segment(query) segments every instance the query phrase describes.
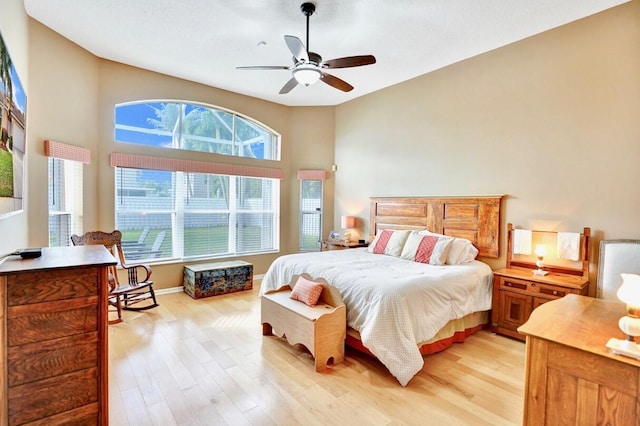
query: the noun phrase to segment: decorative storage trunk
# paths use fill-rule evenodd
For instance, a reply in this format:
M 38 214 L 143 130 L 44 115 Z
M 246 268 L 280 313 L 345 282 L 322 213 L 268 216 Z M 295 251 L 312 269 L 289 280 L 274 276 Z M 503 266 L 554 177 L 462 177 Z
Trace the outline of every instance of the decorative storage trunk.
M 252 289 L 253 279 L 253 265 L 247 262 L 241 261 L 229 261 L 204 264 L 189 265 L 184 267 L 184 278 L 183 280 L 184 292 L 195 299 L 246 290 Z

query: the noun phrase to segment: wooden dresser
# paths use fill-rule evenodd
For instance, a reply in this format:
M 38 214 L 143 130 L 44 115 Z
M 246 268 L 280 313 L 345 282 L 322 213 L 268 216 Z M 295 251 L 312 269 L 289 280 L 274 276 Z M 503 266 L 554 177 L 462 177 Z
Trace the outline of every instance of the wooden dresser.
M 563 298 L 542 305 L 533 312 L 530 319 L 517 330 L 526 336 L 526 374 L 523 425 L 640 425 L 640 361 L 611 353 L 605 346 L 611 337 L 625 339 L 624 335 L 618 327 L 618 321 L 625 313 L 625 307 L 622 303 L 569 294 Z
M 23 260 L 19 257 L 12 257 L 0 264 L 0 393 L 0 425 L 31 423 L 52 425 L 66 423 L 81 425 L 108 425 L 108 375 L 107 318 L 108 266 L 116 264 L 114 257 L 102 246 L 44 248 L 40 258 Z

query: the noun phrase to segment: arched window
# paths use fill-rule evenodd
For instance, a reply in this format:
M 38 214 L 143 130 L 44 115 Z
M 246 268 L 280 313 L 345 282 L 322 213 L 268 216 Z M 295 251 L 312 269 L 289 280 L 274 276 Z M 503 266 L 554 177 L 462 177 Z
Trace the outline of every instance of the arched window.
M 218 257 L 273 252 L 279 250 L 279 191 L 283 170 L 259 165 L 234 164 L 232 159 L 223 163 L 202 155 L 189 160 L 112 152 L 110 161 L 115 170 L 115 225 L 123 234 L 125 256 L 130 260 L 161 261 Z M 279 135 L 250 119 L 231 112 L 196 104 L 154 101 L 120 104 L 115 107 L 115 136 L 117 141 L 162 148 L 169 148 L 267 160 L 280 160 Z
M 232 112 L 206 105 L 171 101 L 142 101 L 115 105 L 115 141 L 151 146 L 218 154 L 269 160 L 280 160 L 280 136 L 266 127 L 248 118 Z

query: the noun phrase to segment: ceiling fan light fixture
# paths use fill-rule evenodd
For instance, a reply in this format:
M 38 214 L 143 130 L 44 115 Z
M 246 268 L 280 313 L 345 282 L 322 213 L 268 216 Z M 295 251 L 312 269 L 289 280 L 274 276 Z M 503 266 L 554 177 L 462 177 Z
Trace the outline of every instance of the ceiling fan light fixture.
M 321 75 L 321 71 L 316 67 L 312 65 L 301 65 L 293 70 L 293 75 L 297 82 L 300 84 L 307 86 L 311 85 L 315 83 L 320 79 Z
M 377 63 L 374 55 L 363 55 L 335 58 L 324 62 L 322 56 L 309 50 L 309 18 L 315 11 L 315 2 L 306 2 L 301 5 L 302 12 L 306 17 L 306 47 L 298 37 L 291 35 L 284 35 L 285 42 L 292 55 L 293 66 L 254 66 L 236 67 L 240 69 L 271 70 L 291 70 L 292 75 L 280 90 L 278 94 L 287 94 L 298 85 L 310 86 L 319 80 L 332 87 L 345 92 L 353 91 L 353 86 L 338 77 L 324 71 L 325 69 L 358 67 Z

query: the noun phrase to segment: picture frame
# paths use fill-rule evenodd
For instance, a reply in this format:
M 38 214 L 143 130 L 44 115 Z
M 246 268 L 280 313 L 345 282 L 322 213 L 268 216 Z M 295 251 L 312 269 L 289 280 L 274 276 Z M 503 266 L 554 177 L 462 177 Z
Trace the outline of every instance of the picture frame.
M 340 241 L 340 233 L 332 230 L 333 231 L 330 231 L 328 238 L 328 240 L 332 242 L 336 242 Z
M 0 218 L 22 212 L 25 198 L 24 185 L 25 166 L 24 159 L 26 148 L 26 94 L 11 60 L 3 38 L 0 33 Z

